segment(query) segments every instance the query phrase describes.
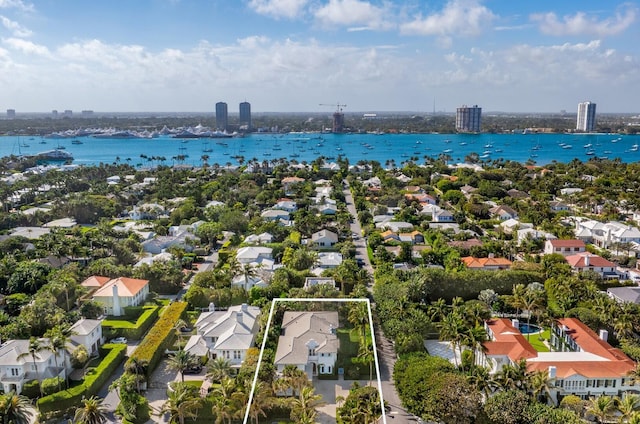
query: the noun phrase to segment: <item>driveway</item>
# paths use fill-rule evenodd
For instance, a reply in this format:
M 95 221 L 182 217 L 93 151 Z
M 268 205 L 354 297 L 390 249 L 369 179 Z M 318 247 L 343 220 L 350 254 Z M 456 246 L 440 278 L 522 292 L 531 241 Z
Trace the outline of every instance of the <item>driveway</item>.
M 348 395 L 349 390 L 355 380 L 314 380 L 313 384 L 316 394 L 322 395 L 322 401 L 326 403 L 326 405 L 317 408 L 318 414 L 316 419 L 319 424 L 331 424 L 336 422 L 336 398 L 341 395 L 345 400 Z M 362 386 L 366 385 L 367 381 L 357 381 Z

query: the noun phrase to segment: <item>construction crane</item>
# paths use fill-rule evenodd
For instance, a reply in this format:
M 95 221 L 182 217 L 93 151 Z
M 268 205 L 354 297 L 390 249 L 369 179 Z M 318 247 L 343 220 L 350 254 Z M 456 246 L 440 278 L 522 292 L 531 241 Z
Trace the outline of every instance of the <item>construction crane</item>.
M 335 104 L 319 104 L 319 106 L 336 106 L 336 111 L 337 113 L 341 113 L 344 107 L 348 107 L 347 106 L 346 104 L 341 104 L 338 102 Z
M 347 106 L 346 104 L 341 104 L 338 102 L 335 104 L 319 104 L 319 106 L 336 106 L 336 110 L 333 114 L 333 118 L 332 133 L 342 133 L 344 128 L 344 113 L 342 112 L 343 108 Z

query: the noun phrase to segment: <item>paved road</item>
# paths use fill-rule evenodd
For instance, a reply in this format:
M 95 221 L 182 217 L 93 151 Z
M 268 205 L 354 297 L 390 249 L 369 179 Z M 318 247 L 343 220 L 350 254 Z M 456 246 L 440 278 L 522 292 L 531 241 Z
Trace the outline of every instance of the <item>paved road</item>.
M 395 388 L 392 377 L 396 357 L 393 345 L 383 334 L 380 328 L 374 324 L 375 335 L 378 359 L 380 367 L 380 376 L 383 396 L 387 410 L 386 422 L 391 423 L 404 424 L 415 423 L 419 421 L 414 415 L 407 413 L 405 409 L 401 407 L 401 402 Z M 372 277 L 373 275 L 373 269 L 367 251 L 366 240 L 362 235 L 362 228 L 359 221 L 352 195 L 348 186 L 348 182 L 344 180 L 345 188 L 343 191 L 347 208 L 353 219 L 350 225 L 351 231 L 359 236 L 358 240 L 354 240 L 356 248 L 356 259 L 361 259 L 364 263 L 363 268 L 367 270 Z M 372 290 L 370 285 L 368 289 L 371 294 Z

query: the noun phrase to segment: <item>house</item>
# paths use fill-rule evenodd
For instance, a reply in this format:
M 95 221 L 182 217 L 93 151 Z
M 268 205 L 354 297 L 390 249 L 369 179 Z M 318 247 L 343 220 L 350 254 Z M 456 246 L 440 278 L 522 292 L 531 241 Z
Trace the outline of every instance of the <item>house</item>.
M 433 214 L 432 219 L 433 222 L 444 223 L 454 222 L 454 217 L 452 213 L 444 209 L 440 209 L 439 211 L 435 211 Z
M 82 318 L 74 323 L 70 328 L 71 334 L 70 339 L 73 345 L 83 345 L 91 356 L 98 356 L 98 349 L 104 342 L 102 331 L 102 321 Z
M 507 195 L 512 198 L 517 199 L 521 199 L 528 198 L 530 197 L 528 193 L 513 188 L 508 190 L 507 191 Z
M 165 209 L 162 205 L 155 203 L 148 203 L 138 206 L 134 207 L 129 213 L 129 218 L 133 220 L 153 220 L 166 213 Z
M 388 229 L 394 232 L 399 232 L 403 230 L 413 230 L 413 225 L 407 222 L 397 221 L 388 221 L 386 222 L 377 223 L 375 226 L 380 229 Z
M 324 277 L 306 277 L 305 282 L 303 287 L 305 290 L 309 290 L 314 287 L 321 285 L 327 285 L 335 289 L 337 288 L 334 278 Z
M 616 265 L 612 262 L 605 259 L 597 255 L 587 252 L 583 252 L 577 254 L 566 256 L 565 259 L 569 264 L 574 272 L 581 272 L 592 271 L 599 274 L 606 279 L 619 279 L 619 275 L 616 271 Z
M 175 246 L 183 249 L 188 252 L 192 251 L 194 242 L 199 240 L 191 231 L 184 231 L 176 235 L 157 236 L 142 243 L 143 251 L 156 255 L 161 253 L 170 247 Z
M 93 300 L 101 303 L 104 307 L 105 314 L 115 316 L 119 316 L 123 315 L 123 308 L 131 306 L 138 306 L 144 303 L 149 293 L 149 281 L 147 280 L 120 277 L 108 281 L 95 291 L 92 296 Z
M 512 218 L 504 221 L 499 224 L 505 234 L 511 234 L 515 231 L 522 229 L 528 229 L 533 228 L 533 224 L 529 223 L 523 223 L 516 219 Z
M 81 282 L 81 286 L 85 287 L 91 294 L 111 280 L 111 277 L 97 276 L 90 276 Z
M 272 243 L 274 236 L 267 232 L 264 232 L 258 235 L 254 234 L 249 235 L 245 238 L 244 243 L 251 244 L 265 244 Z
M 245 277 L 242 273 L 233 277 L 231 283 L 232 286 L 239 287 L 243 288 L 248 291 L 253 287 L 256 286 L 260 288 L 264 288 L 268 287 L 268 283 L 266 282 L 258 275 L 252 276 L 249 275 Z
M 317 207 L 318 213 L 322 214 L 323 215 L 335 215 L 337 212 L 337 206 L 329 203 L 321 205 Z
M 399 236 L 394 232 L 390 230 L 386 230 L 380 234 L 384 242 L 389 242 L 394 241 L 399 242 L 400 240 Z
M 569 206 L 560 201 L 551 201 L 549 204 L 550 209 L 554 212 L 567 211 L 569 211 Z
M 401 242 L 405 242 L 413 244 L 424 244 L 425 240 L 423 234 L 418 231 L 412 231 L 414 232 L 406 233 L 401 233 L 398 235 Z
M 486 258 L 476 258 L 472 256 L 465 257 L 461 258 L 462 261 L 467 268 L 474 270 L 498 270 L 509 269 L 512 263 L 511 261 L 505 258 L 497 258 L 491 255 Z
M 582 240 L 588 243 L 591 242 L 595 244 L 599 247 L 607 249 L 613 246 L 625 243 L 640 243 L 640 229 L 615 221 L 610 221 L 606 223 L 588 219 L 575 219 L 576 226 L 574 232 L 577 238 Z
M 335 252 L 320 252 L 317 257 L 317 263 L 319 268 L 325 269 L 329 269 L 338 267 L 343 261 L 343 257 L 341 253 Z
M 615 300 L 619 303 L 631 303 L 640 304 L 640 287 L 636 286 L 626 286 L 624 287 L 615 287 L 607 289 L 607 293 L 609 297 Z
M 324 229 L 323 230 L 316 232 L 312 234 L 312 242 L 314 246 L 321 247 L 331 247 L 335 245 L 338 241 L 338 235 L 331 231 Z
M 296 202 L 289 199 L 281 199 L 271 208 L 273 209 L 282 210 L 287 212 L 292 213 L 297 211 L 297 204 Z
M 171 253 L 167 252 L 163 252 L 155 255 L 146 256 L 142 258 L 136 263 L 134 264 L 134 268 L 139 267 L 145 264 L 149 266 L 156 262 L 167 262 L 171 261 L 175 259 Z
M 477 188 L 474 187 L 469 185 L 465 185 L 461 187 L 460 190 L 465 197 L 466 199 L 470 199 L 471 195 L 476 191 L 477 191 Z
M 279 340 L 275 356 L 276 371 L 281 374 L 287 365 L 292 365 L 305 372 L 311 378 L 320 374 L 334 374 L 339 346 L 339 342 L 336 331 L 339 325 L 337 311 L 322 311 L 310 312 L 288 311 L 284 313 Z
M 244 360 L 248 349 L 254 347 L 255 337 L 259 329 L 259 322 L 260 308 L 244 304 L 229 307 L 226 311 L 215 311 L 211 306 L 209 312 L 203 312 L 197 320 L 195 325 L 197 335 L 191 337 L 184 350 L 202 357 L 203 343 L 207 346 L 210 359 L 223 358 L 229 361 L 233 369 L 238 369 Z
M 586 247 L 584 241 L 576 239 L 563 240 L 559 240 L 548 240 L 545 242 L 544 253 L 546 255 L 556 253 L 565 256 L 581 253 L 586 251 Z
M 236 252 L 236 260 L 242 264 L 256 263 L 260 263 L 264 260 L 268 260 L 273 259 L 272 255 L 273 249 L 267 247 L 255 246 L 249 246 L 240 248 Z
M 475 247 L 480 247 L 483 245 L 482 241 L 476 238 L 472 238 L 467 240 L 462 241 L 458 241 L 454 240 L 447 243 L 450 246 L 455 248 L 468 250 Z
M 547 240 L 556 239 L 556 236 L 554 234 L 547 232 L 536 230 L 532 228 L 521 229 L 517 230 L 516 234 L 518 245 L 522 245 L 525 241 L 532 240 Z
M 290 213 L 286 211 L 282 210 L 272 209 L 267 209 L 261 213 L 261 217 L 266 221 L 270 221 L 289 220 L 290 216 Z
M 33 358 L 29 350 L 30 340 L 8 340 L 0 345 L 0 386 L 5 394 L 14 391 L 19 395 L 23 390 L 25 383 L 34 380 L 43 380 L 49 378 L 59 377 L 64 379 L 70 370 L 70 364 L 64 362 L 65 355 L 62 350 L 58 351 L 56 355 L 46 349 L 41 351 Z M 38 339 L 41 345 L 46 346 L 49 344 L 49 340 L 45 338 Z
M 550 352 L 537 352 L 520 331 L 518 320 L 501 319 L 488 320 L 485 325 L 489 341 L 483 343 L 483 349 L 479 351 L 477 360 L 488 365 L 492 374 L 501 370 L 504 365 L 513 365 L 524 359 L 527 365 L 527 372 L 547 371 L 554 384 L 551 388 L 551 400 L 555 405 L 564 396 L 575 395 L 585 399 L 602 395 L 621 396 L 626 392 L 634 392 L 638 390 L 628 373 L 635 368 L 635 363 L 620 350 L 613 347 L 607 343 L 608 334 L 606 330 L 602 330 L 597 334 L 576 318 L 561 318 L 553 324 L 551 329 Z
M 306 180 L 303 178 L 298 177 L 294 176 L 290 176 L 292 177 L 286 177 L 281 180 L 281 183 L 283 188 L 285 192 L 285 194 L 289 195 L 293 194 L 292 189 L 294 185 L 301 183 L 302 183 Z
M 505 221 L 509 219 L 518 219 L 518 214 L 514 209 L 507 205 L 499 205 L 489 209 L 489 212 L 496 218 L 502 221 Z

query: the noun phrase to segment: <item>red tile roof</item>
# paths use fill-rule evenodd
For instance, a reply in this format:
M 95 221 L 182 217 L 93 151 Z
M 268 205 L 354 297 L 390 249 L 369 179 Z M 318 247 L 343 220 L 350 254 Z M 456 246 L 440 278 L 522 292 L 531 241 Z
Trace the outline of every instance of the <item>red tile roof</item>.
M 568 256 L 564 259 L 570 264 L 572 268 L 602 267 L 608 267 L 615 268 L 615 264 L 597 255 L 592 254 L 588 252 L 584 252 L 577 254 Z M 588 257 L 589 264 L 586 263 Z
M 511 267 L 512 262 L 505 258 L 477 258 L 470 256 L 461 258 L 462 262 L 469 268 L 483 269 L 489 267 Z
M 586 247 L 584 241 L 575 239 L 556 239 L 552 240 L 549 240 L 549 241 L 553 247 L 576 247 L 582 248 Z
M 490 329 L 493 335 L 493 341 L 483 342 L 487 355 L 507 355 L 511 361 L 516 362 L 522 359 L 527 359 L 537 357 L 537 351 L 513 325 L 509 319 L 501 318 L 491 320 L 486 322 L 487 327 Z

